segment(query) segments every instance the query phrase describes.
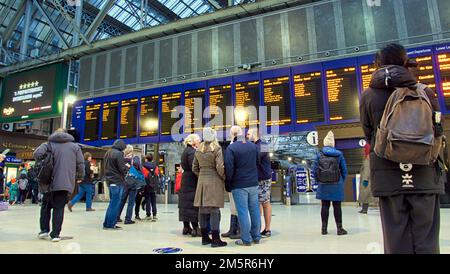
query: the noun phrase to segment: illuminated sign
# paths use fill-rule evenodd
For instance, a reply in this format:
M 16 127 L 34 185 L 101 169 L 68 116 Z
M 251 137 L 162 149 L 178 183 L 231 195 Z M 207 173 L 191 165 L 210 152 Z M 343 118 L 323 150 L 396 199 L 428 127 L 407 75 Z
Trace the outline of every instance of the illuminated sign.
M 323 87 L 322 83 L 321 72 L 313 72 L 309 73 L 294 75 L 294 91 L 296 106 L 297 123 L 302 124 L 320 122 L 324 122 L 323 91 Z
M 94 141 L 98 140 L 99 118 L 101 105 L 100 104 L 96 104 L 94 105 L 87 105 L 86 107 L 85 120 L 84 132 L 84 136 L 83 140 L 86 141 Z
M 346 120 L 359 119 L 359 104 L 358 89 L 356 75 L 356 67 L 348 67 L 339 69 L 327 70 L 326 72 L 327 86 L 330 121 Z
M 450 53 L 446 53 L 448 54 L 439 54 L 438 57 L 439 68 L 440 76 L 441 88 L 445 101 L 446 109 L 450 109 Z
M 284 76 L 286 77 L 282 77 L 267 79 L 264 80 L 264 105 L 267 106 L 267 120 L 266 124 L 269 126 L 274 125 L 287 125 L 292 123 L 291 112 L 290 95 L 290 91 L 289 76 Z M 272 117 L 272 107 L 278 107 L 279 115 L 279 119 L 275 121 Z M 259 118 L 262 119 L 262 117 Z
M 173 126 L 179 119 L 178 117 L 174 118 L 171 117 L 172 112 L 176 112 L 175 108 L 181 106 L 181 92 L 177 92 L 175 93 L 163 94 L 162 97 L 162 105 L 161 114 L 162 118 L 161 127 L 161 135 L 171 135 L 171 131 Z
M 190 90 L 185 90 L 185 107 L 184 130 L 185 133 L 192 133 L 195 131 L 201 130 L 204 123 L 203 118 L 203 112 L 206 107 L 206 101 L 205 97 L 206 89 L 201 87 L 200 89 Z
M 117 138 L 117 133 L 118 111 L 118 107 L 119 103 L 118 101 L 114 101 L 114 102 L 103 103 L 102 125 L 102 129 L 101 138 L 103 140 L 112 140 Z
M 140 115 L 139 126 L 140 124 L 140 136 L 143 137 L 155 136 L 158 135 L 159 125 L 159 119 L 158 115 L 159 111 L 159 95 L 153 95 L 155 96 L 143 97 L 141 98 Z
M 260 103 L 259 90 L 259 82 L 257 79 L 256 81 L 244 82 L 235 84 L 235 103 L 236 109 L 234 114 L 235 118 L 237 124 L 244 127 L 248 127 L 250 125 L 254 125 L 259 124 L 258 116 Z
M 123 139 L 129 138 L 133 138 L 137 137 L 137 108 L 138 100 L 136 97 L 135 99 L 123 100 L 121 103 L 120 127 L 120 138 Z
M 230 123 L 227 123 L 226 118 L 226 110 L 228 106 L 232 106 L 231 88 L 232 88 L 231 84 L 227 85 L 221 85 L 217 86 L 209 87 L 209 103 L 211 119 L 210 125 L 215 129 L 222 129 L 231 127 Z

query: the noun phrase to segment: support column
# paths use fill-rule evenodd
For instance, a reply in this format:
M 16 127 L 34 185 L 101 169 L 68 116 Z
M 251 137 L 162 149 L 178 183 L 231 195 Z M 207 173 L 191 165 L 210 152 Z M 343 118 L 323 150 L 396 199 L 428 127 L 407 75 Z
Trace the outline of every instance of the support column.
M 21 53 L 20 59 L 21 61 L 25 60 L 28 55 L 27 53 L 28 49 L 28 42 L 30 30 L 31 20 L 33 8 L 33 4 L 30 0 L 26 0 L 25 14 L 24 21 L 24 28 L 22 34 L 20 45 L 20 55 Z
M 81 30 L 82 8 L 83 10 L 83 1 L 78 1 L 77 4 L 75 14 L 75 23 L 79 30 L 80 28 Z M 73 35 L 72 46 L 73 47 L 75 47 L 79 45 L 79 34 L 76 30 Z

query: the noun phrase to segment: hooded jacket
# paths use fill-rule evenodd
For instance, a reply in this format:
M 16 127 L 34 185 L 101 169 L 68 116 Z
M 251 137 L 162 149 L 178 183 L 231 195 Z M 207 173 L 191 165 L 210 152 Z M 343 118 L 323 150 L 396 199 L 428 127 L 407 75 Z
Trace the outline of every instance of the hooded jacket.
M 344 201 L 344 192 L 345 180 L 348 174 L 346 163 L 342 152 L 333 147 L 325 146 L 327 147 L 322 148 L 321 152 L 326 156 L 333 157 L 337 157 L 339 162 L 339 167 L 341 175 L 339 181 L 335 184 L 323 184 L 318 180 L 318 188 L 316 194 L 316 198 L 320 200 L 335 201 Z M 320 154 L 319 152 L 313 166 L 312 171 L 315 179 L 317 177 L 317 171 Z
M 112 184 L 125 185 L 125 177 L 127 173 L 128 169 L 126 165 L 125 166 L 125 161 L 123 151 L 126 147 L 125 141 L 118 139 L 113 144 L 112 148 L 106 153 L 105 158 L 105 178 L 108 185 Z
M 84 176 L 84 160 L 80 146 L 74 142 L 74 138 L 69 134 L 62 132 L 55 132 L 47 139 L 51 144 L 54 159 L 53 178 L 52 184 L 50 186 L 49 191 L 68 191 L 70 195 L 74 189 L 76 180 L 81 180 Z M 35 150 L 33 155 L 35 159 L 39 158 L 47 151 L 48 143 L 43 143 Z
M 375 141 L 376 131 L 381 121 L 386 104 L 390 96 L 397 87 L 408 87 L 414 89 L 417 81 L 411 72 L 406 68 L 399 66 L 388 66 L 381 68 L 374 72 L 369 88 L 363 92 L 360 105 L 360 118 L 366 141 L 371 144 L 370 161 L 371 176 L 370 174 L 372 192 L 375 197 L 412 193 L 417 194 L 438 194 L 443 193 L 443 184 L 439 179 L 439 170 L 437 165 L 425 166 L 421 166 L 415 165 L 411 167 L 406 166 L 384 159 L 378 157 L 373 151 Z M 438 100 L 433 90 L 427 88 L 426 91 L 429 98 L 435 111 L 440 111 Z M 386 79 L 386 67 L 389 71 L 390 79 Z

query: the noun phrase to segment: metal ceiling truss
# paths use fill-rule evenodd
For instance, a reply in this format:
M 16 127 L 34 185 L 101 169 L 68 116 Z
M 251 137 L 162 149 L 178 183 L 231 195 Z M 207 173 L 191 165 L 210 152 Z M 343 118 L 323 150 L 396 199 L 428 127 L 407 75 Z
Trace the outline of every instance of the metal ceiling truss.
M 158 1 L 156 0 L 148 0 L 148 4 L 151 8 L 155 10 L 164 16 L 171 21 L 173 21 L 181 19 L 181 17 L 175 13 L 170 9 Z M 139 0 L 132 0 L 135 1 L 141 1 Z
M 7 27 L 4 31 L 2 38 L 3 45 L 6 45 L 7 41 L 11 38 L 14 31 L 25 12 L 26 0 L 22 0 L 21 3 L 14 16 L 7 26 Z M 9 9 L 12 10 L 12 8 Z
M 94 36 L 94 34 L 97 30 L 101 23 L 108 13 L 108 12 L 113 6 L 115 2 L 114 0 L 108 0 L 102 8 L 92 23 L 89 27 L 86 32 L 86 36 L 87 40 L 92 41 Z

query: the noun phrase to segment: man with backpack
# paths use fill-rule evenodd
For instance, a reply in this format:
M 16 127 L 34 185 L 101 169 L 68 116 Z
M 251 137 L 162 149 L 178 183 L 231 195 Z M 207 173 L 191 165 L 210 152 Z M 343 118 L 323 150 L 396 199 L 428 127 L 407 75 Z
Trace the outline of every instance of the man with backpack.
M 38 183 L 36 179 L 36 176 L 34 168 L 30 168 L 30 169 L 28 172 L 28 181 L 30 188 L 30 192 L 32 203 L 33 204 L 38 204 L 39 200 L 38 198 L 39 192 L 39 187 Z
M 440 120 L 439 103 L 434 91 L 419 83 L 414 75 L 410 72 L 409 68 L 418 66 L 408 58 L 405 48 L 397 44 L 391 44 L 386 46 L 377 53 L 376 60 L 377 70 L 373 73 L 371 82 L 369 87 L 362 95 L 360 107 L 360 118 L 366 139 L 371 146 L 370 161 L 372 191 L 374 196 L 379 198 L 385 253 L 392 254 L 405 253 L 409 254 L 418 253 L 439 253 L 440 206 L 439 197 L 445 190 L 441 179 L 443 172 L 438 164 L 437 155 L 440 149 L 442 134 L 442 125 Z
M 18 204 L 24 204 L 27 197 L 28 191 L 28 176 L 25 164 L 21 164 L 19 170 L 19 178 L 18 183 L 19 187 Z
M 330 205 L 333 204 L 334 216 L 337 228 L 337 235 L 346 235 L 347 231 L 343 228 L 342 211 L 342 203 L 344 200 L 344 192 L 345 180 L 347 176 L 347 168 L 343 153 L 335 148 L 335 141 L 333 132 L 329 131 L 323 142 L 324 147 L 319 152 L 313 166 L 312 171 L 319 185 L 316 194 L 316 198 L 322 201 L 321 215 L 322 225 L 322 235 L 328 235 L 328 222 Z
M 144 187 L 144 191 L 146 214 L 146 220 L 150 220 L 156 223 L 157 219 L 156 196 L 156 190 L 158 186 L 159 182 L 159 170 L 157 165 L 153 161 L 153 155 L 148 153 L 145 157 L 145 162 L 143 166 L 144 168 L 144 174 L 146 182 L 146 186 Z M 140 203 L 135 206 L 139 207 Z M 153 218 L 151 217 L 153 213 Z
M 48 138 L 48 142 L 42 144 L 35 150 L 33 155 L 36 160 L 38 167 L 45 154 L 50 152 L 52 160 L 51 180 L 50 184 L 44 187 L 43 182 L 39 182 L 43 191 L 43 196 L 40 217 L 40 225 L 41 231 L 38 236 L 41 239 L 46 239 L 50 236 L 52 242 L 58 242 L 61 240 L 60 236 L 64 215 L 64 209 L 70 195 L 74 191 L 76 180 L 81 180 L 84 176 L 84 161 L 80 146 L 74 142 L 74 138 L 70 135 L 66 133 L 64 129 L 58 129 Z M 52 230 L 50 234 L 50 221 L 52 218 Z M 50 172 L 47 167 L 46 171 Z

